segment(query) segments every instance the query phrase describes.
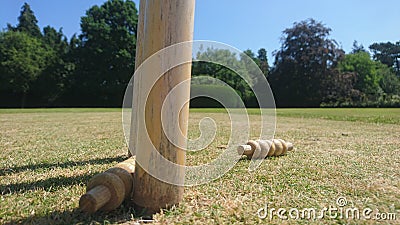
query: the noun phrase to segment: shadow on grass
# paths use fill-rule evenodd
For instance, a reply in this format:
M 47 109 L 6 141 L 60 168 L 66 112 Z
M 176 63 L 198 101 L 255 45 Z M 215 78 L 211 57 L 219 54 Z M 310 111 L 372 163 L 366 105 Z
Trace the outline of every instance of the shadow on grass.
M 27 170 L 45 169 L 56 168 L 67 168 L 76 166 L 80 166 L 90 164 L 105 164 L 117 161 L 122 161 L 126 159 L 126 157 L 124 156 L 119 156 L 117 157 L 101 158 L 82 161 L 70 161 L 59 163 L 60 162 L 50 163 L 43 163 L 28 165 L 20 166 L 9 168 L 0 168 L 0 176 L 3 176 L 15 173 L 18 173 Z
M 136 220 L 139 220 L 139 218 L 135 213 L 132 204 L 128 203 L 123 203 L 119 208 L 111 212 L 106 213 L 99 211 L 92 215 L 87 214 L 82 212 L 78 209 L 63 211 L 57 211 L 51 212 L 45 215 L 36 215 L 25 218 L 14 220 L 8 221 L 4 223 L 5 225 L 18 224 L 82 224 L 110 224 L 119 223 Z
M 14 184 L 4 185 L 0 185 L 0 192 L 2 195 L 20 193 L 26 192 L 32 190 L 43 189 L 48 192 L 57 190 L 61 187 L 65 187 L 69 186 L 82 184 L 86 184 L 90 178 L 94 176 L 94 174 L 87 174 L 85 175 L 69 177 L 62 176 L 49 178 L 45 180 L 34 181 L 30 182 L 23 182 Z
M 43 180 L 17 183 L 5 185 L 0 185 L 0 192 L 2 195 L 9 194 L 25 192 L 31 190 L 43 189 L 46 191 L 50 191 L 59 189 L 61 187 L 71 186 L 73 185 L 86 184 L 90 178 L 94 176 L 94 174 L 86 174 L 84 175 L 68 177 L 64 176 L 53 177 Z M 68 162 L 62 163 L 46 164 L 46 163 L 27 166 L 16 167 L 11 170 L 20 171 L 28 169 L 48 168 L 57 167 L 64 168 L 82 165 L 93 164 L 105 164 L 117 161 L 119 162 L 124 160 L 126 157 L 121 156 L 117 157 L 99 159 L 95 159 L 76 162 Z

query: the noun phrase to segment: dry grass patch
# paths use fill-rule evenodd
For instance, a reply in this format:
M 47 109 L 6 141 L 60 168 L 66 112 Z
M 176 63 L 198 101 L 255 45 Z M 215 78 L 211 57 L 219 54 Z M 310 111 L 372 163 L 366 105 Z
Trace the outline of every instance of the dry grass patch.
M 336 198 L 345 197 L 351 207 L 378 209 L 382 212 L 396 213 L 397 221 L 382 221 L 398 223 L 400 219 L 400 125 L 397 120 L 398 113 L 384 122 L 376 122 L 365 119 L 347 121 L 346 117 L 332 116 L 336 119 L 320 117 L 323 110 L 312 115 L 300 116 L 303 112 L 292 109 L 277 113 L 286 115 L 278 117 L 276 136 L 294 143 L 295 151 L 283 157 L 266 159 L 255 172 L 248 172 L 249 160 L 240 160 L 235 167 L 221 178 L 205 185 L 186 188 L 183 202 L 178 206 L 154 215 L 155 223 L 208 224 L 218 223 L 222 224 L 243 223 L 249 224 L 266 223 L 278 224 L 287 223 L 315 224 L 358 223 L 374 224 L 375 220 L 347 220 L 343 218 L 330 219 L 326 217 L 321 220 L 281 220 L 275 216 L 273 220 L 257 218 L 257 211 L 267 203 L 269 207 L 289 209 L 295 207 L 300 209 L 313 207 L 317 209 L 336 205 Z M 56 112 L 36 111 L 25 113 L 14 111 L 0 112 L 0 189 L 1 193 L 0 206 L 0 223 L 66 224 L 87 223 L 99 224 L 116 223 L 131 223 L 139 220 L 140 213 L 135 212 L 130 205 L 126 204 L 107 215 L 98 213 L 88 217 L 77 210 L 79 197 L 84 193 L 86 182 L 94 175 L 125 159 L 126 149 L 122 132 L 121 113 L 114 110 L 108 111 L 103 109 L 98 111 L 61 110 Z M 217 133 L 217 139 L 204 151 L 188 153 L 188 165 L 199 165 L 215 158 L 222 150 L 218 146 L 226 144 L 229 134 L 229 124 L 221 113 L 200 110 L 191 112 L 192 120 L 188 136 L 195 137 L 199 136 L 197 124 L 198 120 L 206 116 L 214 117 L 220 129 Z M 258 128 L 257 115 L 250 115 L 253 135 Z M 328 115 L 343 115 L 341 111 L 333 112 L 329 109 L 324 109 Z M 387 118 L 386 109 L 382 109 L 382 114 Z M 371 113 L 376 116 L 377 111 L 374 109 Z M 367 111 L 361 115 L 368 115 Z

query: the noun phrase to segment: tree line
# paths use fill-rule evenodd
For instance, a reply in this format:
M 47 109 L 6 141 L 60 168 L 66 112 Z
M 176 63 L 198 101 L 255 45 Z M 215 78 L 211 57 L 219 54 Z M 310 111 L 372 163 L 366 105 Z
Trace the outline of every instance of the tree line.
M 81 33 L 73 36 L 68 40 L 62 31 L 49 26 L 40 29 L 33 11 L 27 3 L 23 4 L 16 26 L 9 24 L 0 34 L 0 107 L 120 107 L 125 89 L 134 71 L 138 12 L 135 3 L 130 0 L 109 0 L 102 5 L 91 7 L 81 19 Z M 234 64 L 246 65 L 245 53 L 258 65 L 268 81 L 273 92 L 278 107 L 400 107 L 400 41 L 393 43 L 389 42 L 375 43 L 369 46 L 370 52 L 355 41 L 351 52 L 346 54 L 333 39 L 329 37 L 331 30 L 312 18 L 293 24 L 293 27 L 284 30 L 281 39 L 281 47 L 274 52 L 274 63 L 269 66 L 266 49 L 262 48 L 255 53 L 247 49 L 240 57 L 224 49 L 210 49 L 197 53 L 197 59 L 215 57 Z M 192 67 L 192 76 L 210 76 L 223 81 L 232 87 L 249 107 L 258 106 L 250 87 L 258 84 L 254 78 L 249 85 L 233 71 L 220 65 L 201 62 L 195 62 Z M 210 85 L 207 90 L 219 92 L 225 91 L 211 80 L 202 80 Z M 200 106 L 207 106 L 208 102 L 196 102 Z
M 41 32 L 37 22 L 38 22 L 30 6 L 26 2 L 22 7 L 18 22 L 15 27 L 9 24 L 5 30 L 0 33 L 0 107 L 48 107 L 67 106 L 72 107 L 86 106 L 90 107 L 99 106 L 107 107 L 116 106 L 121 106 L 124 91 L 130 79 L 134 69 L 137 25 L 138 12 L 134 2 L 129 0 L 110 0 L 99 6 L 92 6 L 81 19 L 81 35 L 74 35 L 68 40 L 61 29 L 57 30 L 50 26 L 45 26 Z
M 279 106 L 314 107 L 322 106 L 341 107 L 400 107 L 400 42 L 392 43 L 374 43 L 369 47 L 373 54 L 372 58 L 368 51 L 355 41 L 351 52 L 347 54 L 340 48 L 335 40 L 329 38 L 331 29 L 312 19 L 295 23 L 292 28 L 284 29 L 281 48 L 276 52 L 274 65 L 268 78 Z

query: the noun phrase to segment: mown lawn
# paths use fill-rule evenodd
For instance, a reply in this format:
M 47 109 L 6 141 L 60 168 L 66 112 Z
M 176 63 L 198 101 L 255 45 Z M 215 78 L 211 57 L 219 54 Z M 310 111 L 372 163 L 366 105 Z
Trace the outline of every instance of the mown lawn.
M 245 223 L 250 224 L 264 223 L 281 224 L 287 223 L 314 224 L 360 223 L 375 224 L 374 215 L 396 215 L 396 221 L 381 220 L 382 223 L 400 223 L 400 109 L 278 109 L 276 136 L 294 143 L 295 151 L 283 157 L 266 159 L 255 172 L 248 172 L 249 160 L 240 160 L 235 167 L 221 178 L 205 185 L 186 188 L 183 201 L 180 205 L 153 216 L 154 223 L 213 224 Z M 30 223 L 35 224 L 85 224 L 130 223 L 140 220 L 140 215 L 135 212 L 129 203 L 125 203 L 118 209 L 108 214 L 97 213 L 90 216 L 84 214 L 77 210 L 80 195 L 84 193 L 87 181 L 94 175 L 103 171 L 126 158 L 127 149 L 124 140 L 121 122 L 121 111 L 117 109 L 0 109 L 0 224 Z M 371 219 L 352 219 L 325 216 L 320 219 L 281 219 L 275 214 L 271 221 L 268 216 L 264 219 L 258 217 L 257 211 L 266 205 L 270 208 L 297 209 L 314 208 L 319 210 L 325 207 L 372 209 Z M 197 164 L 206 162 L 223 151 L 219 146 L 227 142 L 229 135 L 229 118 L 221 111 L 213 109 L 192 109 L 189 127 L 189 136 L 194 138 L 199 135 L 197 121 L 206 116 L 214 118 L 219 127 L 216 139 L 206 150 L 188 155 L 188 164 Z M 259 127 L 257 110 L 249 110 L 252 130 L 256 131 Z M 338 207 L 336 202 L 339 197 L 346 198 L 347 204 L 343 207 Z

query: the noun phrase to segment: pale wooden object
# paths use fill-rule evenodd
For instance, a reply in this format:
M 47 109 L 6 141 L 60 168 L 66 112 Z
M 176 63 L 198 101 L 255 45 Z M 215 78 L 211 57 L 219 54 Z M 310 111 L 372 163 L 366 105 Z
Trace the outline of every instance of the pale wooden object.
M 172 102 L 167 105 L 162 106 L 167 95 L 176 85 L 191 77 L 191 64 L 183 64 L 168 71 L 155 83 L 148 97 L 145 91 L 141 89 L 142 85 L 150 82 L 146 75 L 134 77 L 134 84 L 133 103 L 134 107 L 146 100 L 144 116 L 132 111 L 131 142 L 131 152 L 136 155 L 138 162 L 135 169 L 135 186 L 133 194 L 133 203 L 147 213 L 159 212 L 161 208 L 167 208 L 180 202 L 183 196 L 183 187 L 166 183 L 150 175 L 145 171 L 161 171 L 168 172 L 171 168 L 160 168 L 155 159 L 157 156 L 151 152 L 153 146 L 166 159 L 178 165 L 185 165 L 185 151 L 170 143 L 163 130 L 161 120 L 161 110 L 163 106 L 167 111 L 172 111 L 181 106 Z M 193 37 L 194 14 L 195 0 L 164 0 L 160 1 L 148 0 L 140 0 L 139 27 L 137 47 L 137 64 L 142 63 L 153 54 L 164 48 L 180 42 L 192 41 Z M 184 146 L 187 131 L 187 124 L 189 112 L 188 102 L 179 112 L 179 128 L 183 138 L 177 142 Z M 188 85 L 186 90 L 181 91 L 179 98 L 190 100 L 190 89 Z M 182 55 L 175 56 L 191 60 L 191 48 Z M 147 71 L 146 73 L 158 73 L 157 64 L 153 71 Z M 141 127 L 140 120 L 145 120 L 145 127 Z M 177 172 L 184 175 L 184 169 Z M 182 178 L 182 183 L 185 176 L 177 176 Z M 146 142 L 149 137 L 151 143 Z
M 87 192 L 80 197 L 79 206 L 82 211 L 88 213 L 93 213 L 99 210 L 106 211 L 110 211 L 117 208 L 123 201 L 125 199 L 129 199 L 131 195 L 133 187 L 133 175 L 135 167 L 135 161 L 134 157 L 124 161 L 107 170 L 106 172 L 99 174 L 93 177 L 89 182 L 87 186 Z
M 137 70 L 139 66 L 143 63 L 144 59 L 143 55 L 144 49 L 143 50 L 144 44 L 143 45 L 144 39 L 144 16 L 145 8 L 146 4 L 142 4 L 142 2 L 141 1 L 139 8 L 139 14 L 137 32 L 136 48 L 135 63 L 135 71 Z M 128 146 L 129 144 L 128 153 L 128 157 L 131 157 L 132 155 L 136 155 L 136 151 L 134 147 L 134 142 L 137 131 L 136 120 L 137 122 L 137 114 L 135 113 L 135 109 L 137 102 L 133 102 L 131 103 L 133 104 L 132 111 L 132 116 L 131 121 L 129 141 Z M 134 89 L 137 89 L 138 86 L 137 83 L 134 83 Z M 134 97 L 133 100 L 134 101 Z
M 109 202 L 111 198 L 111 194 L 108 187 L 103 185 L 99 185 L 87 191 L 88 192 L 83 195 L 82 195 L 79 202 L 79 206 L 82 211 L 88 213 L 93 213 L 97 211 Z
M 237 149 L 239 155 L 245 155 L 250 159 L 254 157 L 255 158 L 260 158 L 260 156 L 270 157 L 273 156 L 281 156 L 287 154 L 288 151 L 292 151 L 293 149 L 293 144 L 290 142 L 285 141 L 281 139 L 275 139 L 271 141 L 270 140 L 266 140 L 248 141 L 246 145 L 239 145 Z

